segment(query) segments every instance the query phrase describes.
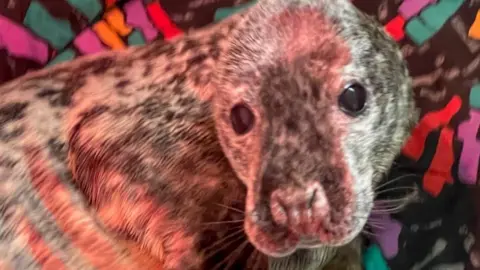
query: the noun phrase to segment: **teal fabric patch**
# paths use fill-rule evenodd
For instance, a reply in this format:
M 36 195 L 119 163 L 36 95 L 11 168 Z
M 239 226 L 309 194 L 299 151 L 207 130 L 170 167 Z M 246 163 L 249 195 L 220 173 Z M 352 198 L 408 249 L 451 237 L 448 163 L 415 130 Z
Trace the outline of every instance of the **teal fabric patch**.
M 436 31 L 432 29 L 421 20 L 418 18 L 414 18 L 409 21 L 405 27 L 405 30 L 408 35 L 412 41 L 416 43 L 417 45 L 421 45 L 422 44 L 432 37 L 436 32 Z
M 374 244 L 369 247 L 364 253 L 363 258 L 364 269 L 367 270 L 390 270 L 384 258 L 378 245 Z
M 472 108 L 480 109 L 480 84 L 477 84 L 472 87 L 469 98 L 469 101 Z
M 144 38 L 142 33 L 135 29 L 129 36 L 128 39 L 128 44 L 134 46 L 138 45 L 142 45 L 146 44 L 146 42 Z
M 53 66 L 53 65 L 68 61 L 73 60 L 76 56 L 75 52 L 71 49 L 67 49 L 59 54 L 46 65 L 49 66 Z
M 30 29 L 36 34 L 49 42 L 54 48 L 59 49 L 63 49 L 68 43 L 72 41 L 75 35 L 71 28 L 69 21 L 57 19 L 51 16 L 47 10 L 37 1 L 32 1 L 26 13 L 24 20 L 24 25 Z
M 424 9 L 417 17 L 413 18 L 406 24 L 405 29 L 407 34 L 417 45 L 421 45 L 436 34 L 443 26 L 455 13 L 460 7 L 464 4 L 465 0 L 441 0 L 436 4 L 434 4 Z
M 68 0 L 66 1 L 78 10 L 84 15 L 88 18 L 89 22 L 92 22 L 96 16 L 98 16 L 102 11 L 102 5 L 99 1 L 95 0 Z
M 249 2 L 239 6 L 226 8 L 220 8 L 216 10 L 214 17 L 214 21 L 217 22 L 226 18 L 247 8 L 255 4 L 256 4 L 257 1 L 253 1 Z
M 430 28 L 436 31 L 440 30 L 450 17 L 454 15 L 457 10 L 461 7 L 465 0 L 442 0 L 435 4 L 428 7 L 422 12 L 421 11 L 420 17 L 428 24 Z

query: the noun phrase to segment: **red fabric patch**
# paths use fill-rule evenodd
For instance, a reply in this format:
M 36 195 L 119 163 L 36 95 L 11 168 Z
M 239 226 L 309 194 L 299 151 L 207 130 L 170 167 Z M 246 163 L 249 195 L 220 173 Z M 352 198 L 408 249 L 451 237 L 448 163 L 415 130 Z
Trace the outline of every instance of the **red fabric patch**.
M 168 14 L 166 13 L 158 2 L 153 2 L 147 5 L 147 9 L 148 13 L 152 20 L 154 24 L 163 34 L 166 39 L 170 39 L 182 33 L 182 32 L 169 18 Z
M 105 0 L 105 3 L 107 7 L 110 7 L 115 4 L 117 0 Z
M 446 127 L 454 115 L 458 112 L 463 102 L 459 96 L 454 96 L 446 106 L 442 110 L 426 113 L 412 133 L 412 135 L 404 147 L 402 151 L 404 155 L 413 159 L 418 160 L 424 152 L 425 144 L 428 135 L 433 131 L 441 128 L 440 136 L 436 151 L 429 168 L 423 178 L 423 189 L 435 197 L 439 195 L 445 183 L 453 183 L 453 179 L 451 174 L 451 170 L 455 159 L 453 151 L 453 141 L 454 133 L 451 128 Z
M 401 15 L 397 15 L 397 16 L 387 23 L 384 27 L 387 33 L 389 33 L 392 38 L 397 41 L 399 41 L 403 39 L 405 35 L 404 30 L 405 20 Z
M 452 118 L 459 110 L 462 104 L 462 99 L 458 96 L 454 96 L 450 101 L 442 110 L 426 113 L 419 123 L 415 128 L 410 138 L 402 150 L 403 154 L 413 159 L 418 160 L 424 151 L 425 143 L 426 139 L 430 132 L 443 126 L 445 126 L 450 122 Z
M 439 142 L 434 156 L 429 168 L 425 174 L 423 180 L 423 187 L 426 192 L 428 192 L 435 197 L 439 195 L 442 190 L 445 183 L 453 184 L 453 179 L 451 175 L 451 170 L 455 159 L 453 151 L 453 141 L 454 133 L 451 128 L 446 127 L 441 130 Z

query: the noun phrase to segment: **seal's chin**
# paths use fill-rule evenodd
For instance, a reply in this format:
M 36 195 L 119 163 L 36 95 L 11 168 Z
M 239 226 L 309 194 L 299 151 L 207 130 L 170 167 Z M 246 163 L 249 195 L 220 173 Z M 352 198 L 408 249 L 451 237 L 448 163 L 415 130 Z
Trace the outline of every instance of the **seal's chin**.
M 299 235 L 284 227 L 279 226 L 272 222 L 255 220 L 255 216 L 250 216 L 250 218 L 246 218 L 244 225 L 246 234 L 250 242 L 257 250 L 270 257 L 284 257 L 292 254 L 298 249 L 309 249 L 318 248 L 324 246 L 342 246 L 347 244 L 355 238 L 361 230 L 353 228 L 340 237 L 327 233 L 318 234 L 314 237 L 308 237 Z
M 251 218 L 246 218 L 244 226 L 246 234 L 253 246 L 258 250 L 264 254 L 271 257 L 282 257 L 287 256 L 295 252 L 299 246 L 300 242 L 300 238 L 286 228 L 282 228 L 266 222 L 260 224 Z

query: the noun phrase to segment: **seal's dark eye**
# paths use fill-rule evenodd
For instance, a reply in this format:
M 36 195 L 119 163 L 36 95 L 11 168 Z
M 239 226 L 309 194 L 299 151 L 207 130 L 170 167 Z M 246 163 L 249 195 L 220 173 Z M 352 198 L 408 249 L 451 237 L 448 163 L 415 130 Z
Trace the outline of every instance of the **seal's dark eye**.
M 230 115 L 230 119 L 232 127 L 237 134 L 239 135 L 243 135 L 249 132 L 252 128 L 254 124 L 255 118 L 255 117 L 252 111 L 247 105 L 241 103 L 236 105 L 231 109 Z
M 338 99 L 339 106 L 342 111 L 350 115 L 355 116 L 362 112 L 365 107 L 367 96 L 367 92 L 365 88 L 361 85 L 357 83 L 355 83 L 347 86 L 340 95 Z

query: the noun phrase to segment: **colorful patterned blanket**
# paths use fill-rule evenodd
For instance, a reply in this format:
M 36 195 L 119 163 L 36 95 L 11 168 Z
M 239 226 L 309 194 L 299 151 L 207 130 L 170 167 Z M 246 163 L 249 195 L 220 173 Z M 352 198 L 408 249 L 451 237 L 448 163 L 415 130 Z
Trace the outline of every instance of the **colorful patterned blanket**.
M 480 234 L 480 190 L 477 186 L 479 179 L 480 141 L 480 0 L 353 0 L 355 4 L 362 10 L 375 17 L 384 25 L 386 30 L 401 46 L 413 77 L 418 106 L 422 109 L 422 118 L 387 179 L 401 185 L 419 186 L 418 199 L 403 211 L 394 214 L 378 213 L 375 218 L 382 226 L 373 230 L 372 242 L 365 254 L 365 269 L 385 269 L 480 269 L 480 241 L 476 241 L 476 236 Z M 117 50 L 128 46 L 144 44 L 156 39 L 169 39 L 177 35 L 222 19 L 255 2 L 245 0 L 65 0 L 1 0 L 0 5 L 0 84 L 33 70 L 104 50 Z

